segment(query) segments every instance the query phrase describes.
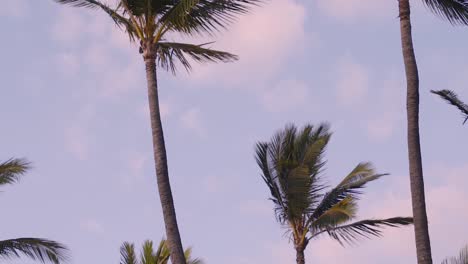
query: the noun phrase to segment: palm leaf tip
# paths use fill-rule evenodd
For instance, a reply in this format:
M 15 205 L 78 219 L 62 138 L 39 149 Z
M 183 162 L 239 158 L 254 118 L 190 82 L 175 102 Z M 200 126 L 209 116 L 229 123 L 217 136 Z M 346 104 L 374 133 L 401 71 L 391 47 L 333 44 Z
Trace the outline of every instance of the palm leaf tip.
M 13 158 L 1 163 L 0 164 L 0 185 L 11 184 L 16 183 L 20 178 L 23 175 L 31 168 L 31 166 L 30 162 L 24 159 L 13 159 Z
M 425 5 L 433 12 L 437 15 L 448 20 L 451 24 L 455 25 L 459 24 L 460 25 L 468 25 L 468 3 L 464 0 L 424 0 Z
M 382 234 L 382 229 L 385 227 L 398 227 L 405 226 L 409 225 L 413 223 L 413 217 L 394 217 L 392 218 L 375 220 L 375 219 L 368 220 L 364 220 L 345 225 L 340 226 L 326 230 L 331 237 L 336 240 L 342 245 L 345 243 L 351 244 L 361 238 L 369 238 L 373 236 L 380 237 Z
M 65 263 L 69 258 L 69 251 L 66 246 L 57 242 L 46 239 L 36 238 L 19 238 L 17 239 L 12 239 L 8 240 L 0 241 L 0 255 L 9 258 L 14 257 L 18 257 L 22 254 L 34 260 L 38 260 L 43 263 L 50 262 L 56 264 Z
M 97 7 L 97 5 L 101 2 L 94 0 L 53 0 L 56 2 L 60 4 L 70 5 L 76 7 L 80 7 L 93 8 Z
M 464 119 L 463 125 L 468 119 L 468 105 L 466 104 L 458 98 L 458 95 L 454 92 L 450 90 L 440 90 L 436 91 L 431 89 L 431 93 L 435 94 L 439 96 L 444 100 L 450 104 L 454 106 L 460 110 L 465 120 Z

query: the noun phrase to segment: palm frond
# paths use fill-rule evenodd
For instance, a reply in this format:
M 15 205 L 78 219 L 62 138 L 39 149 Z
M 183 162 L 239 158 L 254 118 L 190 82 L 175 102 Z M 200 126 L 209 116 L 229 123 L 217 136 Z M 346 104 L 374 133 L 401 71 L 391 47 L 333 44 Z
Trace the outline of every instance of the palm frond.
M 125 242 L 124 242 L 120 248 L 120 253 L 121 257 L 120 264 L 138 264 L 137 258 L 136 257 L 134 245 L 133 243 Z
M 271 199 L 275 204 L 275 214 L 280 223 L 302 219 L 309 214 L 320 196 L 319 192 L 324 188 L 319 179 L 320 172 L 325 163 L 322 159 L 325 149 L 331 135 L 328 131 L 328 125 L 322 124 L 316 128 L 309 125 L 300 130 L 293 125 L 288 125 L 284 129 L 277 132 L 268 143 L 264 142 L 257 143 L 256 150 L 256 161 L 262 171 L 262 177 L 270 190 L 272 196 Z
M 327 229 L 321 232 L 314 234 L 311 238 L 315 237 L 320 234 L 326 232 L 334 239 L 338 241 L 342 245 L 345 243 L 351 244 L 355 242 L 361 238 L 380 237 L 382 233 L 382 228 L 387 227 L 399 227 L 409 225 L 413 223 L 413 219 L 410 217 L 395 217 L 393 218 L 377 220 L 364 220 L 349 224 Z
M 192 259 L 192 248 L 190 247 L 184 251 L 185 259 L 187 260 L 187 264 L 204 264 L 203 260 L 196 258 Z
M 153 250 L 153 245 L 152 241 L 148 240 L 144 242 L 142 251 L 141 252 L 141 264 L 159 264 L 157 261 L 157 257 L 154 253 Z
M 364 188 L 367 183 L 373 181 L 389 174 L 380 174 L 376 173 L 371 163 L 360 163 L 344 178 L 340 184 L 327 193 L 325 195 L 319 205 L 315 209 L 310 219 L 316 219 L 328 210 L 341 201 L 346 198 L 350 196 L 357 200 L 359 194 L 361 194 L 360 189 Z
M 23 159 L 10 159 L 2 163 L 0 163 L 0 185 L 12 184 L 18 181 L 22 175 L 26 173 L 26 171 L 30 168 L 30 164 L 27 160 Z
M 440 91 L 431 90 L 431 92 L 435 94 L 440 96 L 443 99 L 460 110 L 465 120 L 464 119 L 463 125 L 468 119 L 468 105 L 463 102 L 460 100 L 455 92 L 448 90 L 438 90 Z
M 34 260 L 38 260 L 44 263 L 49 262 L 56 264 L 64 263 L 68 258 L 68 249 L 63 245 L 57 242 L 45 239 L 37 238 L 19 238 L 13 239 L 0 241 L 0 257 L 7 258 L 16 257 L 20 257 L 20 255 L 24 255 Z
M 466 246 L 460 251 L 459 255 L 460 256 L 447 258 L 443 260 L 442 264 L 468 264 L 468 246 Z
M 162 239 L 159 244 L 157 252 L 155 254 L 157 261 L 158 264 L 167 264 L 170 256 L 170 252 L 165 239 Z
M 339 225 L 349 221 L 354 218 L 355 218 L 357 210 L 357 204 L 355 200 L 351 197 L 347 197 L 336 204 L 311 223 L 311 232 L 314 233 L 321 230 L 331 227 L 335 227 Z
M 53 0 L 56 2 L 62 4 L 70 5 L 76 7 L 82 7 L 96 9 L 94 8 L 99 8 L 109 15 L 112 19 L 119 29 L 124 29 L 127 33 L 131 41 L 134 41 L 136 36 L 138 35 L 135 26 L 131 21 L 131 20 L 118 13 L 118 12 L 107 5 L 99 1 L 95 0 Z
M 452 24 L 457 24 L 468 25 L 468 2 L 465 0 L 422 0 L 430 10 L 441 17 L 446 19 Z
M 187 71 L 191 70 L 191 66 L 189 58 L 197 62 L 229 62 L 237 60 L 237 56 L 230 53 L 211 49 L 209 48 L 205 48 L 206 45 L 211 43 L 196 45 L 190 44 L 171 42 L 159 42 L 157 51 L 158 53 L 158 62 L 161 67 L 166 70 L 171 71 L 174 75 L 176 72 L 176 58 Z
M 185 33 L 190 35 L 194 34 L 206 33 L 211 34 L 219 30 L 224 28 L 235 20 L 236 15 L 247 13 L 252 6 L 259 5 L 263 0 L 182 0 L 163 15 L 161 21 L 167 23 L 171 30 Z

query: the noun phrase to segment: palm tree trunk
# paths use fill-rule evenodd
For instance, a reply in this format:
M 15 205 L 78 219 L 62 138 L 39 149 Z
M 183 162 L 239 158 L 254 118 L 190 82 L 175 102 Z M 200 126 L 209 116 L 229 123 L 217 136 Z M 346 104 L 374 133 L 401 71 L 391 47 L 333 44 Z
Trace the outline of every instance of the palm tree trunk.
M 153 148 L 156 171 L 157 182 L 165 225 L 168 247 L 170 251 L 171 263 L 176 264 L 186 264 L 185 258 L 178 227 L 173 199 L 170 185 L 165 145 L 159 106 L 158 92 L 156 71 L 155 56 L 146 56 L 145 59 L 148 95 L 151 121 Z
M 305 264 L 305 262 L 304 249 L 302 248 L 296 248 L 296 263 L 299 264 Z
M 419 132 L 419 82 L 418 71 L 413 46 L 412 39 L 409 0 L 399 0 L 399 11 L 401 38 L 403 55 L 407 82 L 407 128 L 410 181 L 414 224 L 418 264 L 432 264 L 431 250 L 426 210 L 422 163 Z

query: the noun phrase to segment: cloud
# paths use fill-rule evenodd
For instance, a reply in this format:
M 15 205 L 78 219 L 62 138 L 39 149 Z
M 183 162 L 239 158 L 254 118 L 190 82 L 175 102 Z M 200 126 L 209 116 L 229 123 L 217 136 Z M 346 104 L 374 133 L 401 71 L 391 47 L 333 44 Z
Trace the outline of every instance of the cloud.
M 79 72 L 81 63 L 76 55 L 72 53 L 62 53 L 56 56 L 56 66 L 58 71 L 62 74 L 68 77 L 73 76 Z
M 202 121 L 201 115 L 201 111 L 197 108 L 191 108 L 183 113 L 180 117 L 180 120 L 182 127 L 192 132 L 193 132 L 199 136 L 204 136 L 206 132 L 205 128 Z
M 317 6 L 320 11 L 324 14 L 331 17 L 344 22 L 353 22 L 358 20 L 367 19 L 377 19 L 394 17 L 389 10 L 393 10 L 397 7 L 397 3 L 395 2 L 384 0 L 317 0 Z
M 304 6 L 293 0 L 274 0 L 254 9 L 249 15 L 241 16 L 237 23 L 230 26 L 228 31 L 223 33 L 216 41 L 214 48 L 231 52 L 239 56 L 240 60 L 234 63 L 219 65 L 209 65 L 196 68 L 191 75 L 191 79 L 202 81 L 211 81 L 218 84 L 218 80 L 223 80 L 223 86 L 236 87 L 244 87 L 248 89 L 254 89 L 272 76 L 277 71 L 282 67 L 284 61 L 291 55 L 301 52 L 303 43 L 305 43 L 305 36 L 304 25 L 306 14 Z M 284 17 L 284 14 L 288 14 L 287 19 L 278 19 Z
M 336 94 L 338 102 L 340 105 L 348 107 L 357 105 L 361 103 L 365 98 L 367 94 L 368 90 L 369 82 L 369 74 L 367 69 L 362 65 L 356 62 L 352 58 L 346 57 L 339 62 L 336 67 Z
M 264 108 L 271 112 L 281 112 L 293 109 L 299 108 L 309 102 L 309 92 L 308 88 L 304 82 L 296 80 L 285 80 L 278 83 L 270 89 L 266 89 L 261 92 L 261 101 Z
M 405 106 L 405 82 L 404 84 L 405 77 L 390 71 L 392 73 L 380 84 L 376 85 L 376 89 L 379 93 L 375 101 L 375 107 L 373 107 L 379 111 L 373 111 L 371 116 L 367 123 L 366 127 L 367 133 L 372 140 L 379 141 L 383 141 L 394 135 L 399 125 L 403 123 L 405 119 L 404 104 Z M 379 87 L 383 87 L 380 90 Z
M 96 234 L 100 234 L 104 233 L 104 229 L 101 223 L 99 223 L 96 219 L 88 218 L 90 219 L 85 219 L 80 222 L 80 228 L 84 230 L 85 231 Z
M 89 154 L 90 136 L 88 131 L 89 123 L 91 119 L 94 115 L 94 108 L 90 105 L 86 105 L 77 113 L 77 117 L 73 119 L 69 126 L 65 127 L 64 136 L 65 144 L 65 148 L 73 155 L 80 160 L 86 160 Z
M 18 18 L 22 18 L 26 16 L 30 9 L 29 4 L 27 4 L 26 0 L 2 0 L 2 6 L 0 9 L 0 17 L 4 17 L 3 16 L 7 17 Z

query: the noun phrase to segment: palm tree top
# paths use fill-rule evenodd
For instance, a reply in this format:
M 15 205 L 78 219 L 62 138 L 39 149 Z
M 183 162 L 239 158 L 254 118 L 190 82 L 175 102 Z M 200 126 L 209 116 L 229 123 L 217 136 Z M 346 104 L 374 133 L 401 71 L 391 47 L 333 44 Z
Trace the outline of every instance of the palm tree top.
M 165 38 L 168 33 L 173 32 L 191 36 L 202 34 L 212 35 L 233 22 L 237 15 L 247 13 L 250 7 L 258 4 L 263 0 L 119 0 L 114 7 L 97 0 L 53 0 L 56 2 L 69 5 L 94 9 L 100 9 L 109 15 L 119 28 L 125 30 L 131 41 L 138 41 L 140 45 L 140 52 L 144 57 L 157 58 L 160 66 L 175 73 L 176 66 L 173 58 L 177 58 L 185 69 L 190 70 L 191 66 L 185 55 L 197 62 L 212 61 L 228 62 L 238 59 L 235 55 L 225 52 L 218 51 L 207 48 L 208 43 L 197 45 L 170 42 Z
M 361 237 L 380 236 L 382 227 L 387 226 L 393 227 L 407 225 L 412 223 L 412 217 L 397 217 L 380 220 L 371 219 L 351 223 L 357 216 L 357 201 L 362 193 L 362 189 L 370 182 L 387 175 L 376 172 L 371 163 L 360 163 L 335 187 L 325 192 L 327 188 L 322 179 L 322 174 L 325 164 L 324 156 L 326 147 L 331 137 L 328 124 L 322 124 L 316 127 L 307 125 L 300 129 L 293 125 L 288 125 L 273 136 L 269 142 L 259 142 L 256 146 L 256 160 L 262 172 L 262 177 L 270 191 L 272 200 L 275 206 L 275 213 L 277 220 L 292 232 L 292 237 L 297 244 L 303 245 L 322 234 L 327 233 L 339 242 L 353 243 Z

